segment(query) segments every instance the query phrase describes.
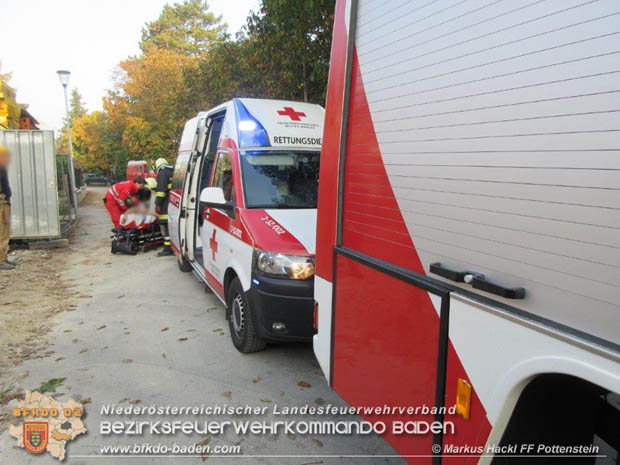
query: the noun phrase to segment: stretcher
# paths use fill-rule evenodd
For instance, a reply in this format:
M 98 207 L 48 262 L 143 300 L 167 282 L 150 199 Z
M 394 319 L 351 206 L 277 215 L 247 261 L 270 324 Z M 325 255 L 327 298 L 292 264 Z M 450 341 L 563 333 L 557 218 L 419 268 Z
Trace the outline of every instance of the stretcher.
M 111 249 L 111 254 L 122 253 L 136 255 L 139 251 L 146 252 L 163 244 L 163 239 L 158 222 L 157 215 L 151 212 L 143 211 L 127 211 L 120 217 L 120 228 L 113 230 Z

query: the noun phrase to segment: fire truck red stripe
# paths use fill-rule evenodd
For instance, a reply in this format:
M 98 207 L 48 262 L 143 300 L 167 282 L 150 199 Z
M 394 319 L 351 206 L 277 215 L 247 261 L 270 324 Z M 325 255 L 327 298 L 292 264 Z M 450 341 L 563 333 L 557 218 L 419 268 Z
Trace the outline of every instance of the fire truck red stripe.
M 339 159 L 346 68 L 347 32 L 344 18 L 346 13 L 346 1 L 337 1 L 336 6 L 328 84 L 320 172 L 320 179 L 326 179 L 330 182 L 319 182 L 317 234 L 316 239 L 317 275 L 329 281 L 333 281 L 333 248 L 336 239 L 337 223 L 337 210 Z
M 334 372 L 333 384 L 336 391 L 355 406 L 403 406 L 434 405 L 439 325 L 439 317 L 428 293 L 407 283 L 344 257 L 338 257 L 335 289 L 333 366 Z M 352 249 L 421 274 L 425 273 L 396 199 L 384 165 L 367 101 L 358 60 L 354 55 L 347 148 L 345 159 L 343 213 L 343 245 Z M 445 438 L 446 444 L 484 445 L 491 427 L 474 387 L 472 398 L 471 419 L 467 421 L 451 415 L 445 419 L 455 423 L 456 434 Z M 402 454 L 430 454 L 431 436 L 386 435 L 386 439 Z M 469 379 L 454 347 L 449 342 L 445 405 L 454 405 L 457 378 Z M 368 419 L 387 421 L 404 419 L 394 416 Z M 461 458 L 458 463 L 476 463 L 478 458 Z M 427 463 L 423 459 L 409 460 L 413 464 Z M 326 184 L 336 185 L 332 176 Z M 356 143 L 363 138 L 364 146 Z M 446 458 L 444 463 L 456 463 Z

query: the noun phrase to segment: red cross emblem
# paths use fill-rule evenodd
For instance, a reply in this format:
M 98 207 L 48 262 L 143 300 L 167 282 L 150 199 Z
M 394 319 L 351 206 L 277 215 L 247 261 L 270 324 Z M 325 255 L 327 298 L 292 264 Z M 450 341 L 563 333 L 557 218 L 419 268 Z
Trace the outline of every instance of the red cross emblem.
M 284 109 L 278 111 L 278 114 L 284 116 L 288 116 L 294 121 L 301 121 L 301 117 L 306 117 L 306 114 L 302 112 L 297 112 L 291 107 L 284 107 Z
M 211 237 L 209 242 L 212 253 L 212 258 L 214 262 L 216 258 L 216 253 L 218 249 L 218 244 L 216 240 L 215 241 L 216 231 L 214 228 L 212 237 Z

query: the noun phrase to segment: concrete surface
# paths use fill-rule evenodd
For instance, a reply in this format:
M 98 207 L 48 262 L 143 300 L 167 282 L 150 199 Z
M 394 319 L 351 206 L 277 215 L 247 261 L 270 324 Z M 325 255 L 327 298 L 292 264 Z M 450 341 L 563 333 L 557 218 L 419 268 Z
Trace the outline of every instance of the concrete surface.
M 59 248 L 65 247 L 69 246 L 69 241 L 65 238 L 58 238 L 60 239 L 55 239 L 40 241 L 32 241 L 28 243 L 28 248 L 32 250 L 42 249 Z
M 211 444 L 240 444 L 244 455 L 257 457 L 159 457 L 98 457 L 101 445 L 131 445 L 144 442 L 189 445 L 204 441 L 204 436 L 178 434 L 174 436 L 102 436 L 99 431 L 102 406 L 106 404 L 149 406 L 249 405 L 259 407 L 345 404 L 328 386 L 315 360 L 311 345 L 274 345 L 257 354 L 243 355 L 236 351 L 231 342 L 223 308 L 213 295 L 208 295 L 193 275 L 179 272 L 174 257 L 157 258 L 154 252 L 132 256 L 110 255 L 109 218 L 99 202 L 81 207 L 81 222 L 70 247 L 72 251 L 63 278 L 83 295 L 74 311 L 59 314 L 54 318 L 55 327 L 47 336 L 54 354 L 50 357 L 25 362 L 13 371 L 30 373 L 21 382 L 23 389 L 34 389 L 50 378 L 67 377 L 57 392 L 62 394 L 57 400 L 90 398 L 84 420 L 88 433 L 68 443 L 66 463 L 72 465 L 97 464 L 204 463 L 249 463 L 271 464 L 348 463 L 352 464 L 405 463 L 379 436 L 257 435 L 236 436 L 233 432 L 222 436 L 209 435 Z M 52 464 L 58 462 L 47 453 L 37 456 L 15 447 L 15 440 L 5 431 L 0 438 L 0 464 Z M 159 418 L 173 420 L 209 421 L 228 417 L 189 416 Z M 149 420 L 157 417 L 139 417 L 109 416 L 109 420 Z M 289 420 L 293 417 L 237 417 L 238 418 Z M 324 420 L 330 417 L 305 417 L 306 420 Z M 333 457 L 342 455 L 373 456 L 349 458 Z M 300 380 L 311 387 L 299 387 Z M 90 188 L 103 193 L 106 188 Z

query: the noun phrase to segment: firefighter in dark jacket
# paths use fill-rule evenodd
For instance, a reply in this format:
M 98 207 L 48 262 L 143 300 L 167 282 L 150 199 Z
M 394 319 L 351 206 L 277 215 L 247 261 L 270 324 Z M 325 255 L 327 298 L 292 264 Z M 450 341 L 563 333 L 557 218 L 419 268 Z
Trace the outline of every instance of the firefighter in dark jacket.
M 159 222 L 162 234 L 164 237 L 164 246 L 162 251 L 157 254 L 157 256 L 163 256 L 174 255 L 171 248 L 168 230 L 168 203 L 169 205 L 168 193 L 172 186 L 172 179 L 173 169 L 164 158 L 158 158 L 155 163 L 155 168 L 157 173 L 156 204 L 156 210 L 159 215 Z

